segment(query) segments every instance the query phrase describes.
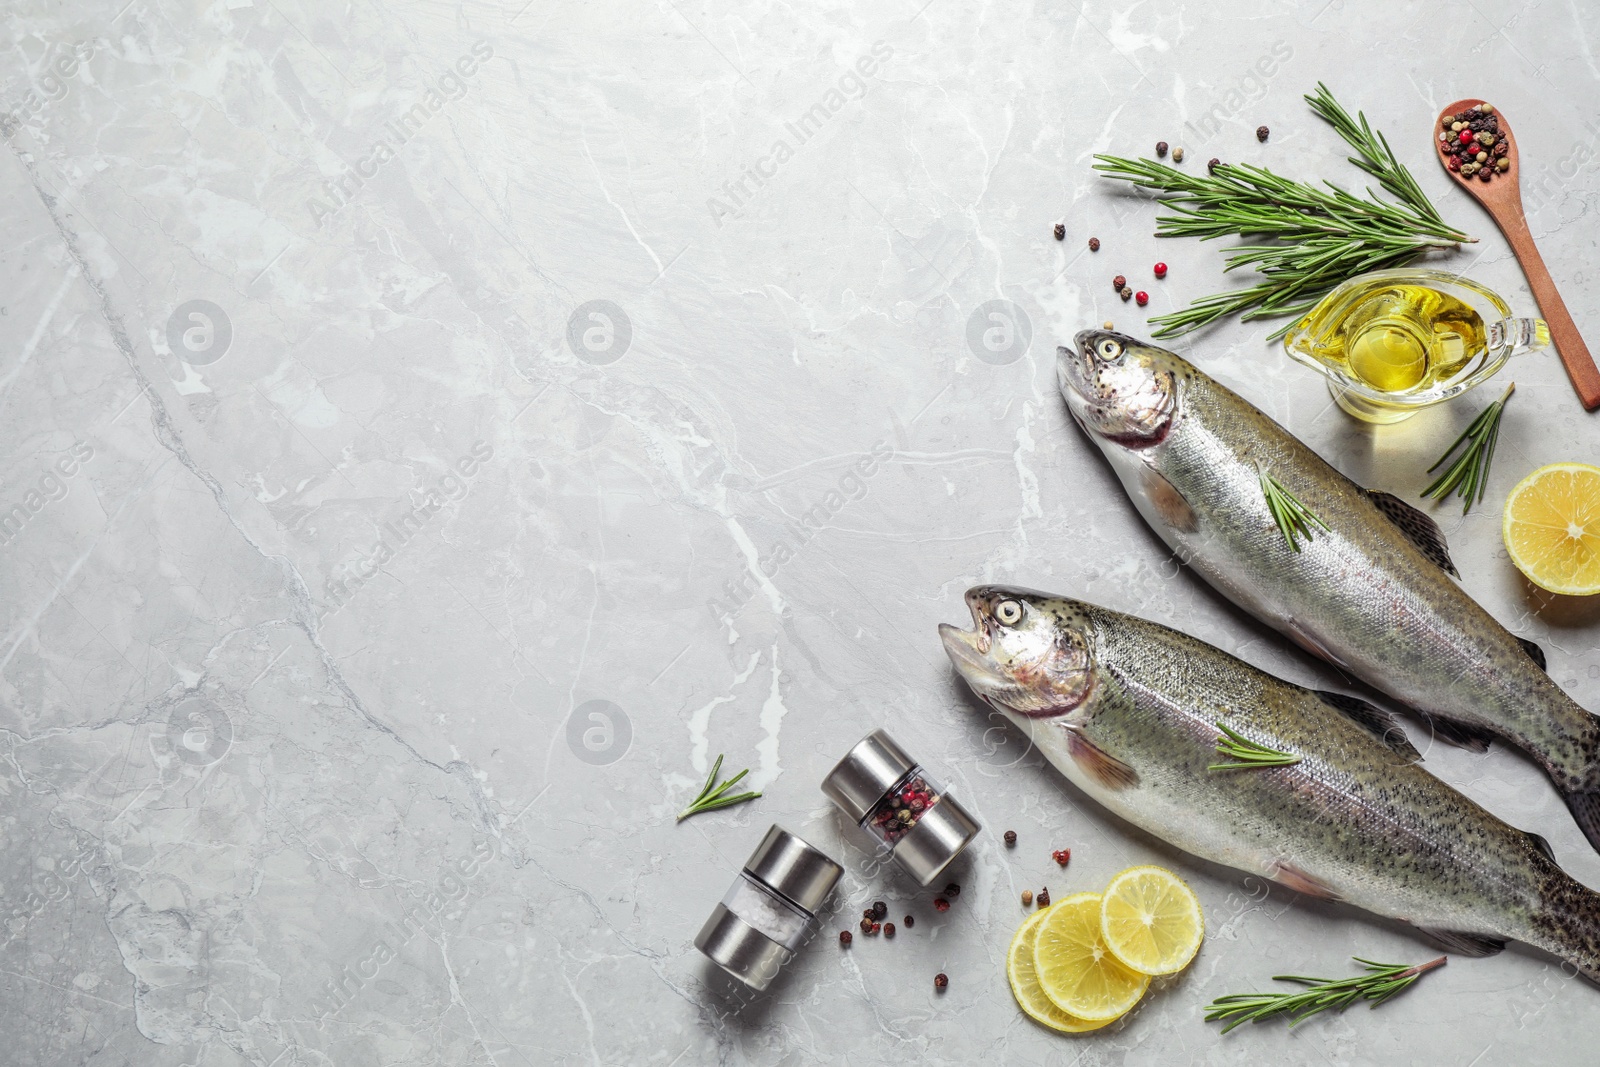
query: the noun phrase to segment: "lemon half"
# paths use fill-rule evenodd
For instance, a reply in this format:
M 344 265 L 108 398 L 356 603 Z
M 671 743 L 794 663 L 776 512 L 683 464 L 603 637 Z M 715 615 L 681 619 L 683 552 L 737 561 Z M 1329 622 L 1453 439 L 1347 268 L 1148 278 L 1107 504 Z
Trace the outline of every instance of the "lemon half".
M 1584 596 L 1600 593 L 1600 467 L 1577 463 L 1556 463 L 1539 468 L 1522 480 L 1511 492 L 1504 507 L 1502 536 L 1513 563 L 1533 584 L 1553 593 Z

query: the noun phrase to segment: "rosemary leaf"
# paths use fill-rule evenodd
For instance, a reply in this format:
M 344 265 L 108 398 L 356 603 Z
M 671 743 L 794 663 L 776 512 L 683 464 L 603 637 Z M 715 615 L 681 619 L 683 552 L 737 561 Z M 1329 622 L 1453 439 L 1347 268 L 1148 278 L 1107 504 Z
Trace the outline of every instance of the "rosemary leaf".
M 1301 552 L 1300 537 L 1309 542 L 1314 539 L 1312 527 L 1317 527 L 1326 532 L 1329 528 L 1274 477 L 1263 469 L 1257 469 L 1263 494 L 1270 513 L 1283 535 L 1288 546 L 1297 553 Z
M 1225 725 L 1219 722 L 1216 727 L 1221 733 L 1217 741 L 1216 751 L 1220 755 L 1228 757 L 1235 762 L 1210 764 L 1207 771 L 1258 768 L 1295 765 L 1301 761 L 1301 756 L 1276 750 L 1252 741 Z
M 1093 169 L 1138 187 L 1156 190 L 1166 214 L 1158 215 L 1156 236 L 1210 239 L 1228 236 L 1261 238 L 1267 241 L 1237 247 L 1228 254 L 1225 271 L 1251 267 L 1262 280 L 1250 287 L 1200 298 L 1186 308 L 1151 318 L 1155 339 L 1175 338 L 1237 313 L 1244 320 L 1290 315 L 1289 323 L 1271 336 L 1276 340 L 1339 283 L 1364 272 L 1406 265 L 1428 252 L 1476 240 L 1446 224 L 1406 168 L 1398 161 L 1381 132 L 1373 130 L 1361 112 L 1353 118 L 1339 105 L 1325 85 L 1304 99 L 1358 153 L 1349 160 L 1378 183 L 1395 201 L 1381 199 L 1370 190 L 1360 197 L 1326 181 L 1319 185 L 1297 182 L 1249 164 L 1220 165 L 1209 175 L 1190 174 L 1151 160 L 1098 155 Z
M 719 784 L 717 779 L 724 757 L 720 753 L 713 764 L 704 786 L 696 797 L 677 817 L 677 822 L 699 813 L 716 810 L 756 798 L 762 795 L 758 790 L 731 795 L 726 792 L 748 774 L 748 768 Z
M 1423 975 L 1445 964 L 1448 957 L 1441 957 L 1419 965 L 1383 964 L 1357 957 L 1352 957 L 1366 969 L 1365 975 L 1339 980 L 1279 974 L 1272 980 L 1302 984 L 1305 988 L 1297 991 L 1260 994 L 1236 994 L 1216 998 L 1206 1009 L 1206 1021 L 1230 1020 L 1221 1032 L 1225 1034 L 1246 1022 L 1256 1022 L 1279 1015 L 1288 1015 L 1291 1027 L 1319 1012 L 1330 1009 L 1342 1010 L 1359 999 L 1369 1000 L 1374 1008 L 1413 984 Z
M 1442 501 L 1454 492 L 1464 498 L 1463 515 L 1467 514 L 1474 502 L 1481 502 L 1486 491 L 1487 477 L 1497 443 L 1499 427 L 1504 407 L 1516 387 L 1513 381 L 1500 398 L 1481 412 L 1428 471 L 1430 473 L 1442 466 L 1465 444 L 1465 448 L 1444 472 L 1421 493 L 1425 497 Z

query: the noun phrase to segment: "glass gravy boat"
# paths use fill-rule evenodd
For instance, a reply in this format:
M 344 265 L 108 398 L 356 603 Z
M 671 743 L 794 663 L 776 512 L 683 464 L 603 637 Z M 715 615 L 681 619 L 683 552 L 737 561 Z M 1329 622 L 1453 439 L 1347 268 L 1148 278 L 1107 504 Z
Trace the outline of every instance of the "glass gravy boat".
M 1395 269 L 1366 273 L 1341 284 L 1289 330 L 1283 341 L 1289 356 L 1327 377 L 1329 391 L 1340 407 L 1355 418 L 1374 423 L 1393 423 L 1409 418 L 1421 408 L 1457 397 L 1491 377 L 1514 355 L 1548 346 L 1549 330 L 1543 319 L 1513 317 L 1506 300 L 1474 281 L 1441 271 L 1424 269 Z

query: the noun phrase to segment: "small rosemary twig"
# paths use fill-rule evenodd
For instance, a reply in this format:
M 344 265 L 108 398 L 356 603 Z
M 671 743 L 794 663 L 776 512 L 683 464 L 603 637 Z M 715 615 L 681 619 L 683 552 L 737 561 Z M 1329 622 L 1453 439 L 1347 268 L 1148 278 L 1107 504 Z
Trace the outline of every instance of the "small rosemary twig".
M 1313 526 L 1328 532 L 1328 527 L 1277 480 L 1263 469 L 1258 469 L 1261 488 L 1269 510 L 1289 546 L 1297 553 L 1301 551 L 1299 538 L 1303 537 L 1307 542 L 1314 540 Z
M 754 791 L 728 796 L 726 791 L 748 774 L 748 767 L 719 785 L 716 781 L 724 757 L 720 753 L 714 763 L 703 788 L 699 794 L 677 817 L 677 822 L 693 815 L 726 807 L 759 797 L 762 793 Z
M 1210 764 L 1207 771 L 1247 769 L 1294 765 L 1302 760 L 1300 755 L 1278 751 L 1252 741 L 1220 722 L 1216 726 L 1223 733 L 1217 740 L 1216 752 L 1230 758 L 1236 762 Z
M 1225 1034 L 1246 1022 L 1255 1022 L 1281 1014 L 1289 1014 L 1293 1026 L 1309 1016 L 1331 1008 L 1341 1010 L 1359 999 L 1369 1000 L 1374 1008 L 1397 993 L 1407 988 L 1424 974 L 1445 964 L 1448 958 L 1443 956 L 1426 963 L 1412 966 L 1383 964 L 1355 957 L 1368 971 L 1365 975 L 1339 980 L 1287 975 L 1274 976 L 1273 980 L 1300 983 L 1308 988 L 1290 993 L 1241 994 L 1219 997 L 1206 1007 L 1206 1022 L 1231 1019 L 1221 1032 Z
M 1500 398 L 1482 411 L 1433 466 L 1427 469 L 1431 473 L 1449 460 L 1464 443 L 1470 442 L 1448 469 L 1422 492 L 1423 496 L 1438 500 L 1446 499 L 1454 490 L 1464 499 L 1463 514 L 1467 514 L 1474 502 L 1481 502 L 1486 491 L 1487 476 L 1496 445 L 1503 408 L 1516 386 L 1513 381 Z

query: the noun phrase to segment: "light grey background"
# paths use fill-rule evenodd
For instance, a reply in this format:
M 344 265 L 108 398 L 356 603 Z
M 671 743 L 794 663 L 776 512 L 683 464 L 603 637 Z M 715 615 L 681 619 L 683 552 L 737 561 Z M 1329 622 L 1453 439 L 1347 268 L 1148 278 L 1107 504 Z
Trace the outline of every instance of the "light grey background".
M 1221 604 L 1145 532 L 1054 392 L 1053 344 L 1105 319 L 1138 334 L 1145 315 L 1111 293 L 1120 271 L 1163 312 L 1221 286 L 1219 249 L 1152 239 L 1154 209 L 1092 177 L 1090 154 L 1183 145 L 1195 170 L 1212 156 L 1360 185 L 1339 141 L 1300 101 L 1320 78 L 1385 131 L 1447 216 L 1483 239 L 1447 262 L 1531 308 L 1523 278 L 1491 223 L 1429 160 L 1429 119 L 1459 95 L 1488 97 L 1515 126 L 1538 239 L 1581 327 L 1600 340 L 1594 234 L 1598 17 L 1582 3 L 923 4 L 449 4 L 19 0 L 0 14 L 4 250 L 0 265 L 0 504 L 26 516 L 0 549 L 0 1060 L 7 1064 L 262 1065 L 869 1063 L 1435 1063 L 1592 1062 L 1600 995 L 1529 950 L 1452 964 L 1383 1010 L 1218 1035 L 1200 1007 L 1284 970 L 1343 975 L 1349 954 L 1419 962 L 1433 950 L 1400 930 L 1196 863 L 1097 811 L 962 692 L 934 637 L 971 583 L 1003 579 L 1070 593 L 1182 627 L 1298 682 L 1338 681 Z M 1194 966 L 1113 1030 L 1078 1039 L 1042 1032 L 1012 1004 L 1002 967 L 1022 888 L 1094 889 L 1128 863 L 1171 864 L 1203 897 L 1211 934 Z M 1521 360 L 1485 507 L 1439 509 L 1468 588 L 1510 627 L 1545 644 L 1556 680 L 1600 708 L 1597 609 L 1533 596 L 1506 559 L 1497 532 L 1504 493 L 1538 463 L 1594 459 L 1599 435 L 1550 354 Z M 944 778 L 987 827 L 955 874 L 964 889 L 947 914 L 872 858 L 823 802 L 817 781 L 853 741 L 881 724 Z M 835 917 L 766 996 L 744 996 L 689 945 L 744 856 L 775 820 L 847 862 Z M 1267 329 L 1226 325 L 1178 346 L 1362 481 L 1415 498 L 1428 464 L 1488 395 L 1376 432 L 1332 410 L 1319 380 L 1263 341 Z M 1512 822 L 1547 835 L 1570 872 L 1600 886 L 1600 866 L 1540 773 L 1514 754 L 1428 750 L 1428 766 Z M 673 824 L 717 752 L 766 793 L 753 805 Z M 998 299 L 1024 310 L 1032 342 L 1009 362 L 967 342 L 974 314 Z M 833 933 L 878 897 L 917 927 L 840 951 Z

